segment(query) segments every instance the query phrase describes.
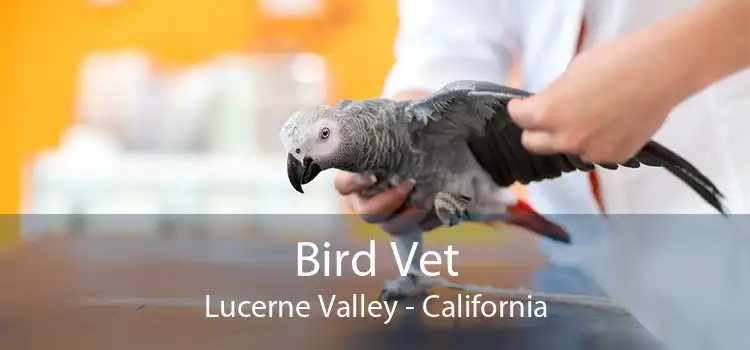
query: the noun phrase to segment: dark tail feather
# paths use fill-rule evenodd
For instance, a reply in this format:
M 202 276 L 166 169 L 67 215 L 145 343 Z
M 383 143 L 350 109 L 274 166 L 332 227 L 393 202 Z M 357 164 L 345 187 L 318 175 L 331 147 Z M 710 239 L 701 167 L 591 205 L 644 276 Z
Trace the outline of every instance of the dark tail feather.
M 726 209 L 723 203 L 724 196 L 718 188 L 707 177 L 691 164 L 683 158 L 665 147 L 651 140 L 651 142 L 645 146 L 637 156 L 638 160 L 649 166 L 656 166 L 664 168 L 684 182 L 689 186 L 707 202 L 725 216 L 727 215 Z

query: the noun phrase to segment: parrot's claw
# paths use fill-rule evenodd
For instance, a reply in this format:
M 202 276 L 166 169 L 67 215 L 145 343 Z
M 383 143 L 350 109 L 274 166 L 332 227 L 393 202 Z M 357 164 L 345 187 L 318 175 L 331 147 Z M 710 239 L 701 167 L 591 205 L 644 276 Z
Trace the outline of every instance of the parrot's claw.
M 408 299 L 406 298 L 426 295 L 428 287 L 420 282 L 419 277 L 413 274 L 410 274 L 405 277 L 393 280 L 386 281 L 386 285 L 381 291 L 378 299 L 382 301 L 387 302 Z
M 470 217 L 467 211 L 467 206 L 471 199 L 470 197 L 444 192 L 440 192 L 435 196 L 434 207 L 437 215 L 442 222 L 444 226 L 451 227 L 457 225 L 462 220 L 470 220 Z

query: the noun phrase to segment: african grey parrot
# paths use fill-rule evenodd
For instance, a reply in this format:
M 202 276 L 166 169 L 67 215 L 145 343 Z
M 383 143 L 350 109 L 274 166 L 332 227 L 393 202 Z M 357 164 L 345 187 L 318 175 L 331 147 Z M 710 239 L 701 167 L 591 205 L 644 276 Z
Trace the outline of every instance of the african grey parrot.
M 530 92 L 481 81 L 455 81 L 423 99 L 400 101 L 386 99 L 344 100 L 334 107 L 320 106 L 300 110 L 287 120 L 280 133 L 280 139 L 288 152 L 287 173 L 292 186 L 302 194 L 302 186 L 312 181 L 322 170 L 331 169 L 374 175 L 378 183 L 369 196 L 408 179 L 415 179 L 416 185 L 405 205 L 436 213 L 444 225 L 453 226 L 461 220 L 474 220 L 476 216 L 509 213 L 510 209 L 526 206 L 507 188 L 515 182 L 522 184 L 556 178 L 573 171 L 592 171 L 596 167 L 576 156 L 562 154 L 538 155 L 528 152 L 521 144 L 522 130 L 509 117 L 506 106 L 511 99 L 531 96 Z M 620 166 L 637 169 L 640 165 L 662 167 L 684 182 L 706 201 L 724 215 L 722 194 L 713 183 L 690 163 L 658 143 L 651 141 L 632 159 L 621 164 L 595 164 L 613 171 Z M 535 230 L 541 234 L 560 241 L 568 241 L 568 235 L 552 224 L 548 230 Z M 389 292 L 395 298 L 403 289 L 403 283 L 413 283 L 415 278 L 410 278 Z M 408 251 L 411 242 L 399 242 Z M 416 239 L 421 243 L 421 231 Z M 397 240 L 409 240 L 397 235 Z

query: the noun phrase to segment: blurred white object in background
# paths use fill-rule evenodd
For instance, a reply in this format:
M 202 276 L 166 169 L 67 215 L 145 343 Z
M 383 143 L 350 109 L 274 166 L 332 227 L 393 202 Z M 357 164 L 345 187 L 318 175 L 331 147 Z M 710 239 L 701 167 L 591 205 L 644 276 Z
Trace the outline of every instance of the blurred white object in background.
M 297 86 L 295 97 L 299 104 L 304 105 L 319 105 L 325 103 L 327 94 L 326 64 L 324 58 L 314 53 L 299 53 L 292 58 L 290 68 L 291 75 Z
M 161 78 L 152 72 L 150 58 L 143 52 L 136 49 L 127 49 L 110 53 L 94 52 L 81 65 L 79 83 L 79 113 L 78 118 L 82 123 L 94 125 L 112 131 L 126 148 L 152 148 L 158 141 L 158 131 L 163 120 L 156 101 L 161 100 L 163 91 Z
M 144 228 L 158 227 L 160 221 L 170 219 L 165 214 L 248 214 L 245 224 L 263 222 L 275 225 L 290 225 L 289 219 L 262 216 L 278 214 L 339 214 L 338 199 L 332 187 L 333 172 L 323 172 L 316 181 L 306 186 L 304 196 L 292 189 L 285 175 L 285 157 L 264 157 L 240 158 L 214 155 L 150 154 L 121 153 L 103 161 L 103 158 L 88 158 L 72 161 L 60 151 L 49 151 L 39 155 L 32 169 L 32 199 L 24 212 L 35 214 L 145 214 L 152 223 Z M 60 219 L 67 221 L 76 217 L 68 215 L 52 217 L 50 224 L 61 225 Z M 85 219 L 96 220 L 96 215 Z M 218 223 L 224 223 L 222 218 L 217 218 Z M 116 228 L 111 226 L 109 233 Z
M 321 10 L 325 2 L 321 0 L 260 0 L 259 3 L 261 10 L 267 14 L 277 18 L 300 17 L 304 17 L 311 16 Z
M 217 108 L 213 109 L 214 123 L 211 138 L 211 150 L 220 154 L 251 155 L 258 152 L 257 137 L 258 131 L 257 124 L 260 117 L 258 107 L 261 102 L 261 96 L 264 90 L 260 83 L 256 73 L 246 55 L 234 54 L 225 54 L 218 57 L 214 62 L 221 87 L 221 95 L 216 104 Z
M 216 60 L 168 74 L 153 69 L 148 57 L 135 49 L 115 53 L 96 53 L 86 60 L 81 70 L 80 108 L 79 123 L 67 131 L 60 149 L 40 153 L 30 167 L 31 183 L 23 212 L 35 214 L 149 214 L 138 218 L 140 225 L 114 226 L 111 216 L 86 215 L 81 222 L 77 216 L 43 216 L 44 220 L 34 219 L 34 225 L 25 225 L 26 234 L 44 231 L 45 223 L 56 226 L 86 223 L 91 233 L 152 233 L 172 219 L 170 215 L 229 214 L 262 214 L 237 216 L 237 220 L 216 216 L 213 221 L 223 229 L 236 225 L 299 225 L 297 231 L 328 232 L 342 228 L 333 217 L 292 220 L 272 214 L 339 214 L 339 203 L 332 186 L 332 172 L 325 172 L 301 195 L 291 188 L 286 175 L 284 151 L 278 139 L 278 132 L 284 121 L 301 106 L 325 103 L 327 94 L 327 66 L 321 57 L 308 53 L 248 56 L 239 54 L 220 55 Z M 76 232 L 85 231 L 77 226 Z
M 94 126 L 82 124 L 78 124 L 69 128 L 63 135 L 61 139 L 60 154 L 66 161 L 72 164 L 76 164 L 76 162 L 86 162 L 87 165 L 92 162 L 105 165 L 107 161 L 111 162 L 113 158 L 120 155 L 123 150 L 121 145 L 109 131 Z M 98 169 L 90 169 L 94 172 Z
M 84 203 L 96 201 L 96 197 L 105 193 L 106 183 L 105 179 L 109 177 L 122 151 L 115 139 L 103 129 L 84 125 L 76 125 L 68 130 L 63 136 L 60 149 L 56 154 L 57 161 L 54 165 L 46 162 L 37 163 L 32 172 L 32 195 L 31 202 L 34 208 L 30 213 L 64 214 L 83 210 Z M 48 181 L 44 178 L 44 174 L 54 174 L 59 178 L 66 178 L 64 187 L 68 191 L 60 191 L 60 182 L 54 180 Z M 74 170 L 74 176 L 68 176 Z M 41 173 L 43 178 L 36 177 Z
M 83 64 L 81 70 L 78 120 L 82 123 L 108 130 L 127 151 L 148 152 L 214 152 L 218 154 L 251 155 L 260 152 L 283 153 L 278 138 L 278 132 L 282 124 L 294 111 L 303 106 L 325 104 L 328 93 L 328 68 L 324 58 L 312 53 L 253 55 L 230 53 L 217 56 L 215 60 L 175 71 L 157 71 L 146 55 L 136 50 L 124 50 L 116 53 L 93 53 Z
M 165 77 L 165 84 L 161 92 L 165 98 L 155 102 L 162 113 L 155 114 L 160 118 L 161 129 L 153 128 L 159 132 L 157 149 L 168 152 L 202 151 L 207 146 L 208 138 L 206 131 L 213 127 L 212 117 L 216 118 L 217 106 L 222 95 L 221 72 L 214 64 L 209 63 L 192 67 L 181 74 Z

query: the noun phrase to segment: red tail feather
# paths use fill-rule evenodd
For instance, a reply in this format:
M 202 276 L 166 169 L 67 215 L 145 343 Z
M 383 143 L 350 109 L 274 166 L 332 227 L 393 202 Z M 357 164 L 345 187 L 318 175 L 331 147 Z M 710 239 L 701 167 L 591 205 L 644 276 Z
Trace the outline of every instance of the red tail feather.
M 506 222 L 510 224 L 522 227 L 541 235 L 560 242 L 570 243 L 570 237 L 566 230 L 560 226 L 552 222 L 537 212 L 525 201 L 519 199 L 516 205 L 507 208 L 510 217 Z

